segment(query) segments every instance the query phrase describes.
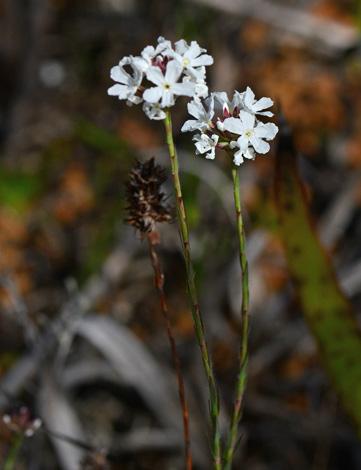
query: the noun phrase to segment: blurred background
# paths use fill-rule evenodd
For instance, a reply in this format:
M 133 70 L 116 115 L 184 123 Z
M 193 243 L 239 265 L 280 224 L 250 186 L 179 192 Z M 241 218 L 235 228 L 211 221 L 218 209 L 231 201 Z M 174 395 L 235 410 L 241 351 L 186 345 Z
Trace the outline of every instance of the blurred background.
M 146 0 L 1 0 L 0 13 L 0 414 L 11 413 L 26 405 L 33 418 L 40 417 L 45 425 L 33 437 L 25 439 L 14 469 L 50 470 L 101 469 L 184 469 L 182 420 L 172 359 L 146 244 L 136 239 L 132 229 L 124 225 L 124 184 L 134 157 L 142 161 L 154 155 L 169 173 L 162 122 L 149 121 L 141 111 L 107 95 L 110 69 L 124 56 L 138 55 L 146 45 L 156 45 L 157 38 L 197 40 L 215 59 L 207 71 L 209 91 L 243 91 L 249 85 L 259 98 L 269 95 L 283 112 L 292 129 L 297 148 L 301 153 L 300 168 L 321 240 L 330 252 L 342 287 L 358 313 L 361 305 L 361 59 L 360 37 L 361 7 L 357 0 Z M 274 155 L 270 154 L 240 166 L 241 192 L 244 210 L 250 275 L 251 317 L 249 378 L 241 430 L 243 435 L 234 467 L 250 470 L 361 469 L 361 447 L 332 390 L 321 365 L 316 346 L 296 305 L 278 232 L 274 204 Z M 178 100 L 173 112 L 174 131 L 179 153 L 182 182 L 191 229 L 191 243 L 207 337 L 212 352 L 221 396 L 222 426 L 226 425 L 232 406 L 233 387 L 237 370 L 240 294 L 240 280 L 230 167 L 221 153 L 213 163 L 195 155 L 190 135 L 179 132 L 187 117 L 186 100 Z M 180 355 L 190 409 L 194 469 L 209 469 L 207 386 L 195 338 L 186 295 L 184 268 L 176 224 L 160 227 L 162 241 L 158 252 L 165 271 L 165 289 Z M 0 422 L 0 466 L 15 440 L 5 423 Z M 170 181 L 163 189 L 173 200 Z

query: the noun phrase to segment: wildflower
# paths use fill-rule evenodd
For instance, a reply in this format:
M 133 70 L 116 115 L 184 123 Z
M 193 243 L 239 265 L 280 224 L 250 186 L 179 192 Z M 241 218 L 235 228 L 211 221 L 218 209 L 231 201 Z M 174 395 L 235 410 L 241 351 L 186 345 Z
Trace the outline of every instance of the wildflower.
M 128 57 L 124 57 L 119 63 L 119 65 L 112 68 L 111 71 L 111 78 L 118 83 L 108 89 L 108 95 L 117 96 L 120 100 L 125 99 L 128 105 L 137 104 L 141 102 L 142 98 L 136 95 L 143 79 L 145 66 L 138 58 Z M 124 70 L 124 65 L 130 65 L 133 70 L 133 74 L 131 75 Z
M 156 120 L 161 120 L 165 119 L 166 115 L 166 113 L 161 109 L 159 104 L 158 103 L 152 104 L 144 102 L 143 106 L 143 110 L 149 119 Z
M 8 427 L 12 431 L 17 434 L 27 436 L 25 437 L 30 437 L 41 427 L 42 423 L 41 419 L 38 418 L 34 419 L 30 419 L 30 411 L 25 407 L 21 407 L 19 411 L 15 412 L 10 415 L 3 415 L 3 421 Z
M 189 114 L 196 118 L 195 120 L 189 120 L 185 122 L 181 129 L 182 132 L 194 131 L 199 130 L 203 132 L 206 130 L 211 128 L 212 124 L 212 119 L 214 115 L 214 100 L 213 95 L 204 101 L 204 106 L 198 97 L 194 98 L 187 106 Z
M 181 66 L 176 61 L 170 61 L 167 65 L 165 74 L 164 76 L 160 68 L 154 67 L 150 67 L 146 72 L 147 78 L 157 86 L 145 90 L 143 97 L 144 100 L 149 103 L 156 103 L 160 101 L 161 108 L 173 106 L 175 102 L 175 96 L 194 96 L 195 92 L 195 84 L 187 81 L 186 82 L 178 83 L 178 81 L 183 71 Z
M 206 52 L 206 49 L 201 48 L 196 41 L 192 41 L 189 46 L 185 40 L 181 39 L 175 43 L 175 51 L 170 51 L 170 56 L 182 66 L 186 73 L 197 79 L 203 79 L 205 76 L 205 70 L 204 66 L 213 65 L 213 60 L 212 56 L 202 53 Z
M 244 110 L 252 114 L 256 114 L 263 115 L 268 117 L 272 117 L 273 113 L 269 111 L 261 111 L 270 107 L 274 104 L 272 100 L 264 97 L 257 101 L 255 100 L 255 96 L 252 90 L 247 86 L 245 93 L 240 94 L 240 98 L 243 104 Z
M 158 63 L 157 62 L 162 60 L 161 54 L 167 56 L 168 52 L 172 50 L 172 46 L 170 41 L 165 39 L 165 38 L 160 36 L 158 39 L 158 45 L 155 49 L 153 46 L 146 46 L 141 53 L 142 58 L 150 65 L 154 65 Z
M 202 154 L 208 152 L 210 152 L 205 155 L 205 158 L 210 159 L 214 159 L 215 157 L 215 150 L 218 142 L 219 136 L 217 135 L 213 135 L 210 137 L 206 134 L 202 133 L 204 134 L 198 134 L 193 137 L 193 139 L 196 143 L 195 142 L 196 150 L 196 154 Z
M 239 135 L 237 139 L 236 143 L 232 144 L 233 147 L 238 146 L 242 152 L 245 152 L 250 145 L 253 146 L 254 150 L 258 153 L 264 154 L 268 152 L 270 148 L 270 145 L 262 139 L 271 140 L 274 138 L 278 130 L 277 126 L 272 123 L 264 124 L 260 122 L 256 123 L 256 119 L 254 115 L 244 111 L 241 111 L 238 118 L 231 117 L 224 120 L 224 129 L 234 134 Z
M 163 222 L 168 223 L 172 221 L 170 213 L 170 207 L 164 204 L 164 194 L 159 189 L 166 179 L 164 172 L 159 165 L 156 165 L 154 157 L 142 164 L 137 160 L 133 163 L 130 175 L 130 179 L 126 182 L 126 194 L 125 199 L 129 204 L 126 208 L 129 214 L 125 221 L 126 223 L 135 227 L 135 230 L 139 230 L 141 235 L 141 240 L 151 235 L 154 230 L 157 222 Z
M 244 158 L 245 158 L 253 160 L 255 159 L 255 153 L 253 148 L 249 147 L 245 150 L 240 150 L 234 153 L 233 163 L 234 162 L 238 167 L 242 162 L 243 164 Z M 238 147 L 237 142 L 231 142 L 230 144 L 230 148 L 232 149 Z

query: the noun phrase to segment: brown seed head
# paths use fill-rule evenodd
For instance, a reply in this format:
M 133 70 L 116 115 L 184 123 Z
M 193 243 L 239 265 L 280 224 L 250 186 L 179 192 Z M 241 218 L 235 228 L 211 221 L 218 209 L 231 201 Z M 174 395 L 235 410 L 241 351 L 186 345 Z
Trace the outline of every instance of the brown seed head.
M 125 198 L 128 203 L 126 209 L 129 214 L 125 220 L 126 223 L 135 227 L 135 230 L 139 230 L 141 240 L 150 235 L 155 229 L 156 222 L 170 223 L 172 220 L 170 213 L 170 206 L 165 203 L 165 195 L 159 189 L 166 179 L 164 171 L 160 166 L 155 164 L 155 160 L 153 156 L 151 159 L 141 164 L 137 159 L 132 165 L 129 180 L 125 183 L 126 189 L 126 193 Z

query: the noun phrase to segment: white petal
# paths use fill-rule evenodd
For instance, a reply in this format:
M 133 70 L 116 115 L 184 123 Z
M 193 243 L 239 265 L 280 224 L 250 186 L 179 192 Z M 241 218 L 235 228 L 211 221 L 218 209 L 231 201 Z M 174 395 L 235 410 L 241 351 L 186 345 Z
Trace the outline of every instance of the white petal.
M 255 124 L 255 116 L 245 111 L 240 111 L 239 116 L 242 121 L 247 129 L 253 129 Z
M 183 69 L 181 65 L 177 62 L 177 61 L 173 60 L 169 62 L 168 62 L 165 75 L 165 82 L 168 83 L 173 84 L 177 82 L 181 74 Z
M 165 108 L 173 106 L 175 102 L 175 100 L 174 96 L 172 92 L 168 90 L 164 90 L 162 94 L 161 107 Z
M 262 98 L 253 105 L 252 108 L 253 111 L 260 111 L 264 109 L 266 109 L 270 107 L 274 104 L 272 100 L 269 98 L 264 98 L 266 97 Z
M 195 84 L 190 82 L 184 82 L 182 83 L 176 83 L 172 85 L 172 92 L 177 95 L 180 96 L 185 96 L 194 97 L 195 93 Z
M 224 129 L 230 132 L 237 134 L 241 134 L 245 130 L 245 126 L 241 120 L 237 118 L 231 117 L 224 120 Z
M 251 108 L 255 100 L 255 95 L 249 86 L 248 88 L 247 86 L 246 91 L 244 97 L 244 101 L 245 105 L 247 108 Z
M 144 91 L 143 97 L 144 101 L 151 103 L 157 103 L 160 99 L 162 95 L 162 91 L 161 87 L 153 87 Z
M 195 99 L 188 103 L 187 107 L 189 114 L 190 114 L 196 118 L 199 119 L 201 115 L 204 115 L 204 109 L 199 99 L 195 98 Z
M 199 129 L 198 125 L 199 121 L 195 120 L 189 120 L 185 122 L 181 129 L 181 132 L 192 132 Z
M 125 85 L 116 84 L 107 90 L 108 95 L 114 96 L 118 96 L 120 100 L 123 99 L 127 99 L 129 95 L 129 87 Z
M 192 60 L 192 65 L 193 67 L 206 66 L 212 65 L 214 61 L 212 56 L 205 54 L 204 54 L 199 57 Z
M 132 79 L 129 74 L 125 72 L 123 68 L 119 66 L 116 66 L 111 68 L 110 75 L 111 79 L 115 81 L 120 83 L 129 85 L 132 83 Z
M 233 162 L 238 166 L 243 163 L 244 159 L 243 158 L 243 152 L 241 149 L 234 154 L 234 157 Z
M 188 46 L 186 41 L 184 39 L 178 40 L 180 41 L 175 42 L 175 51 L 179 54 L 183 55 L 187 50 Z
M 257 153 L 265 154 L 266 153 L 270 150 L 270 145 L 266 142 L 256 137 L 251 137 L 250 140 L 251 143 Z
M 208 86 L 202 83 L 196 83 L 195 88 L 195 92 L 196 96 L 204 98 L 208 96 Z
M 237 139 L 237 143 L 240 149 L 244 151 L 248 148 L 249 142 L 249 141 L 246 137 L 242 136 L 241 136 Z
M 159 86 L 163 85 L 165 81 L 165 78 L 163 74 L 158 66 L 152 66 L 147 69 L 146 74 L 147 79 Z
M 253 149 L 249 147 L 244 153 L 243 155 L 244 157 L 245 158 L 253 160 L 255 159 L 255 153 Z
M 205 52 L 205 49 L 200 48 L 200 47 L 196 41 L 192 41 L 191 44 L 188 49 L 184 54 L 184 58 L 185 57 L 191 60 L 193 64 L 193 58 L 194 59 L 198 56 L 203 52 Z
M 257 112 L 256 114 L 269 117 L 273 117 L 274 114 L 272 112 L 268 111 L 265 111 L 261 112 Z
M 227 94 L 224 92 L 214 92 L 210 95 L 214 97 L 215 104 L 215 108 L 224 110 L 223 109 L 224 104 L 229 102 Z
M 255 133 L 256 137 L 264 138 L 268 140 L 273 140 L 276 135 L 278 131 L 278 127 L 275 124 L 271 123 L 265 123 L 267 124 L 260 123 L 255 129 Z
M 143 108 L 144 111 L 148 118 L 154 120 L 161 120 L 165 119 L 166 115 L 164 111 L 157 105 L 152 105 L 148 103 L 144 103 Z
M 207 159 L 212 159 L 212 161 L 215 157 L 215 148 L 212 148 L 210 152 L 205 155 L 206 160 Z

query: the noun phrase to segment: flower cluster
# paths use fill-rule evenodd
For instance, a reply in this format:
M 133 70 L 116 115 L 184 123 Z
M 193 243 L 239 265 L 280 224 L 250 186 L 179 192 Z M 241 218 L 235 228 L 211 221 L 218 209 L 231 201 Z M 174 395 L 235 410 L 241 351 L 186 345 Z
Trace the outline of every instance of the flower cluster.
M 188 105 L 188 111 L 195 119 L 186 121 L 181 130 L 185 132 L 190 131 L 202 131 L 193 137 L 198 155 L 206 153 L 205 157 L 209 159 L 215 159 L 215 148 L 223 149 L 233 156 L 233 160 L 236 165 L 243 163 L 244 159 L 255 159 L 255 152 L 262 154 L 268 153 L 270 146 L 267 141 L 273 140 L 278 131 L 278 127 L 272 123 L 263 123 L 257 119 L 256 115 L 272 117 L 273 113 L 265 110 L 273 106 L 273 101 L 269 98 L 262 98 L 256 102 L 254 92 L 249 87 L 242 93 L 235 91 L 232 101 L 229 100 L 227 94 L 223 92 L 214 92 L 202 103 L 199 97 L 195 97 Z M 216 110 L 221 110 L 221 116 L 216 116 Z
M 30 412 L 27 407 L 23 407 L 17 412 L 15 412 L 10 415 L 3 415 L 3 421 L 8 427 L 11 431 L 17 434 L 22 435 L 26 437 L 30 437 L 41 427 L 42 423 L 41 419 L 37 418 L 32 420 L 30 416 Z
M 176 42 L 173 49 L 171 42 L 159 36 L 157 47 L 148 46 L 141 52 L 141 56 L 133 57 L 134 56 L 124 57 L 119 64 L 111 69 L 111 78 L 117 83 L 108 89 L 108 94 L 126 100 L 128 105 L 143 103 L 143 110 L 150 119 L 161 120 L 166 117 L 164 109 L 174 105 L 176 97 L 180 96 L 197 97 L 206 97 L 208 93 L 208 88 L 205 81 L 205 66 L 213 64 L 213 58 L 209 55 L 205 54 L 206 50 L 200 47 L 196 41 L 192 41 L 190 45 L 183 39 Z

